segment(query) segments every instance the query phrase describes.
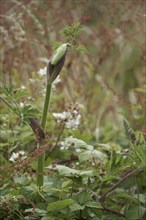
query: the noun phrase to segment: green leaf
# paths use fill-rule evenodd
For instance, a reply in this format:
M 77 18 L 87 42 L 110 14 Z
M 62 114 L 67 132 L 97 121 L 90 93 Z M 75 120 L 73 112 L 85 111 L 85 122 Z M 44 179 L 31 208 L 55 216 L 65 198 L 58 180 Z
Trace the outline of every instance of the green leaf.
M 25 183 L 27 180 L 27 179 L 24 175 L 20 177 L 15 176 L 14 178 L 14 182 L 17 184 L 21 184 L 21 185 Z
M 137 199 L 139 201 L 145 204 L 146 202 L 146 195 L 142 194 L 135 194 L 133 197 Z
M 61 32 L 64 36 L 65 37 L 68 39 L 76 39 L 82 30 L 80 27 L 80 22 L 76 22 L 78 23 L 74 23 L 74 24 L 70 26 L 68 24 L 63 30 L 62 28 Z
M 72 186 L 73 182 L 72 180 L 67 180 L 69 181 L 64 181 L 62 184 L 62 189 L 64 189 Z
M 22 114 L 22 122 L 24 122 L 28 120 L 28 118 L 33 118 L 34 117 L 35 119 L 39 112 L 37 109 L 30 105 L 27 105 L 25 106 L 24 107 L 21 111 L 22 111 L 21 116 Z
M 87 191 L 81 191 L 83 192 L 79 192 L 81 193 L 77 195 L 77 201 L 78 201 L 80 205 L 85 205 L 85 203 L 89 201 L 91 198 L 91 196 L 89 192 Z
M 90 201 L 85 204 L 87 207 L 93 208 L 96 208 L 101 209 L 102 207 L 100 203 L 98 202 Z
M 34 190 L 31 186 L 24 186 L 26 187 L 22 187 L 20 190 L 20 194 L 27 198 L 31 198 L 32 194 Z
M 87 143 L 80 139 L 74 138 L 70 138 L 70 141 L 73 145 L 74 143 L 75 148 L 79 148 L 83 149 L 92 150 L 94 149 L 93 146 L 87 144 Z
M 83 52 L 88 53 L 88 51 L 84 45 L 81 45 L 77 46 L 72 46 L 72 50 L 78 52 Z
M 63 165 L 57 165 L 56 168 L 58 171 L 60 175 L 70 176 L 75 175 L 79 175 L 79 171 L 74 169 L 72 169 Z
M 72 169 L 63 165 L 57 165 L 56 168 L 57 171 L 58 169 L 59 174 L 65 176 L 69 176 L 67 177 L 72 176 L 92 176 L 93 175 L 93 171 L 88 170 L 90 171 L 83 171 Z
M 93 156 L 91 151 L 89 151 L 83 150 L 85 151 L 81 151 L 83 152 L 78 155 L 80 162 L 86 161 L 89 160 L 93 158 Z
M 141 206 L 135 206 L 131 207 L 126 213 L 126 216 L 127 220 L 131 219 L 134 220 L 139 220 L 143 217 L 146 212 L 146 208 L 145 208 Z
M 63 200 L 55 202 L 48 204 L 47 210 L 50 211 L 56 211 L 64 208 L 74 203 L 74 200 L 70 199 L 66 199 L 64 200 Z
M 82 210 L 86 207 L 83 205 L 81 205 L 77 203 L 74 203 L 74 204 L 70 206 L 71 213 L 72 212 L 74 212 L 80 210 Z
M 14 98 L 17 100 L 24 97 L 28 96 L 29 94 L 27 90 L 19 90 L 21 89 L 17 90 L 15 94 L 14 93 Z
M 71 144 L 74 144 L 74 147 L 77 148 L 81 149 L 81 152 L 78 153 L 78 155 L 80 162 L 81 162 L 95 158 L 100 158 L 98 159 L 102 160 L 106 159 L 107 156 L 103 153 L 95 149 L 94 148 L 93 146 L 89 145 L 85 142 L 80 139 L 75 138 L 71 138 L 70 140 Z
M 36 213 L 42 216 L 46 214 L 47 212 L 47 211 L 37 208 L 35 208 L 35 213 Z M 32 213 L 34 210 L 34 208 L 28 208 L 30 209 L 25 209 L 24 213 Z
M 59 42 L 61 41 L 53 43 L 52 48 L 53 52 L 54 51 L 58 48 L 59 48 L 60 45 L 64 43 L 63 42 Z
M 92 176 L 94 175 L 93 170 L 88 170 L 90 171 L 85 170 L 87 171 L 80 171 L 79 175 L 80 173 L 80 176 L 84 177 L 87 176 L 87 177 Z
M 134 151 L 135 149 L 136 156 L 138 156 L 141 162 L 140 166 L 141 164 L 141 166 L 145 166 L 146 160 L 146 153 L 145 155 L 146 149 L 140 145 L 136 146 L 135 144 L 134 146 Z
M 136 204 L 139 204 L 139 202 L 145 203 L 146 201 L 145 195 L 141 194 L 129 195 L 128 193 L 122 192 L 118 192 L 120 193 L 116 193 L 115 196 L 116 198 L 120 198 L 125 199 L 132 202 Z
M 136 197 L 135 199 L 133 196 L 123 192 L 119 192 L 121 193 L 118 193 L 114 196 L 118 198 L 125 199 L 132 202 L 137 203 Z
M 101 152 L 97 150 L 93 150 L 89 151 L 87 150 L 83 150 L 82 152 L 81 150 L 81 154 L 80 152 L 78 156 L 80 161 L 81 162 L 95 158 L 100 158 L 98 159 L 102 160 L 106 159 L 106 155 Z

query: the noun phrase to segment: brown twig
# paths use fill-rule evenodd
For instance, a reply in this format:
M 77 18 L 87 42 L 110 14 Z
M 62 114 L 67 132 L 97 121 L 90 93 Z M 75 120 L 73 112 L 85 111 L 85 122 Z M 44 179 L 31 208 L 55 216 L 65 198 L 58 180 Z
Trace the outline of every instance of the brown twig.
M 139 172 L 141 172 L 144 168 L 145 170 L 145 167 L 141 168 L 143 167 L 140 168 L 135 170 L 132 170 L 132 171 L 128 173 L 114 185 L 105 193 L 102 195 L 101 196 L 99 200 L 100 202 L 104 202 L 105 199 L 112 194 L 113 194 L 115 189 L 119 186 L 127 179 L 131 176 L 132 176 L 138 173 Z
M 114 214 L 120 217 L 125 217 L 125 215 L 114 210 L 107 208 L 103 206 L 103 211 L 109 212 Z

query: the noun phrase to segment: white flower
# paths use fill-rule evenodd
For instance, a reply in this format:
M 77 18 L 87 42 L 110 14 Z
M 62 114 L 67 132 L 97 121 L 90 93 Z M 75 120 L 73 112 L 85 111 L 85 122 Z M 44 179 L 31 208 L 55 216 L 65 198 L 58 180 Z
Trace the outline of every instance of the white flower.
M 56 119 L 57 117 L 57 121 L 59 124 L 61 120 L 65 120 L 67 116 L 66 112 L 62 112 L 64 113 L 53 113 L 53 115 Z
M 80 121 L 81 115 L 75 110 L 74 110 L 70 112 L 65 111 L 62 113 L 53 113 L 53 116 L 56 117 L 57 121 L 57 123 L 59 123 L 63 121 L 65 124 L 66 128 L 75 130 L 76 129 L 77 129 L 80 123 Z
M 39 75 L 43 76 L 46 75 L 46 67 L 44 68 L 42 68 L 38 71 Z
M 66 123 L 66 127 L 68 128 L 72 128 L 73 130 L 77 129 L 80 123 L 80 121 L 81 115 L 79 114 L 77 114 L 73 117 L 74 116 L 70 115 L 69 119 Z
M 60 142 L 61 145 L 60 149 L 62 150 L 66 150 L 74 144 L 73 139 L 73 138 L 74 137 L 70 136 L 69 137 L 65 139 L 65 140 Z
M 23 85 L 21 85 L 21 89 L 23 90 L 27 88 Z
M 61 146 L 60 148 L 61 150 L 65 150 L 69 149 L 69 148 L 74 146 L 75 145 L 75 141 L 73 137 L 71 136 L 68 137 L 63 141 L 60 142 Z M 75 148 L 75 150 L 77 153 L 81 152 L 81 149 L 78 147 L 79 148 Z
M 20 102 L 20 107 L 23 108 L 24 107 L 24 103 L 22 102 Z
M 9 160 L 15 163 L 17 160 L 21 159 L 22 160 L 26 158 L 27 157 L 25 152 L 24 151 L 20 151 L 16 153 L 13 152 Z
M 81 152 L 81 149 L 80 148 L 76 148 L 75 150 L 77 153 Z

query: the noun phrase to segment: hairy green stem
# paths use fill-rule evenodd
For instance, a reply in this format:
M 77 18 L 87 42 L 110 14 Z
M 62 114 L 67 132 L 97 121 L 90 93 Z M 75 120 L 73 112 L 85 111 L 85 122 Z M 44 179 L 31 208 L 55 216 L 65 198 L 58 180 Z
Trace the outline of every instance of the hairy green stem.
M 51 90 L 51 84 L 49 83 L 47 83 L 46 90 L 45 100 L 44 105 L 42 118 L 41 123 L 42 128 L 45 130 L 45 129 L 47 118 L 48 109 L 49 105 Z M 37 172 L 38 170 L 37 179 L 37 183 L 38 187 L 41 187 L 43 184 L 44 163 L 45 153 L 43 153 L 38 159 L 38 165 Z

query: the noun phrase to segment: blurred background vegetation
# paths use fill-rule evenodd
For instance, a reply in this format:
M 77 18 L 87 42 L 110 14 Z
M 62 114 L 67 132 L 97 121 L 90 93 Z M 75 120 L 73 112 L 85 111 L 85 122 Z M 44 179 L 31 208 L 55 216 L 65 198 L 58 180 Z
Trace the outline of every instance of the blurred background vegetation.
M 13 93 L 24 89 L 27 95 L 18 99 L 18 102 L 29 103 L 42 110 L 43 100 L 42 96 L 45 88 L 45 77 L 38 74 L 39 69 L 44 68 L 47 62 L 52 53 L 52 46 L 55 41 L 64 41 L 60 31 L 61 29 L 76 22 L 80 21 L 83 31 L 78 39 L 78 44 L 84 44 L 89 53 L 81 53 L 69 52 L 61 76 L 61 81 L 57 86 L 51 99 L 50 112 L 60 112 L 65 110 L 69 103 L 78 103 L 82 117 L 80 128 L 80 135 L 76 132 L 75 136 L 80 136 L 83 140 L 90 141 L 114 141 L 124 145 L 123 118 L 126 117 L 134 130 L 138 129 L 145 134 L 146 130 L 145 121 L 145 102 L 144 98 L 145 94 L 145 56 L 146 52 L 145 45 L 145 25 L 144 21 L 145 17 L 145 1 L 141 0 L 113 0 L 109 1 L 105 0 L 27 0 L 14 0 L 8 1 L 0 0 L 1 8 L 1 17 L 0 21 L 1 37 L 1 78 L 2 86 L 12 86 Z M 13 132 L 13 127 L 20 123 L 9 109 L 4 108 L 2 112 L 2 116 L 1 122 L 9 132 L 9 136 Z M 26 141 L 23 141 L 24 146 Z

